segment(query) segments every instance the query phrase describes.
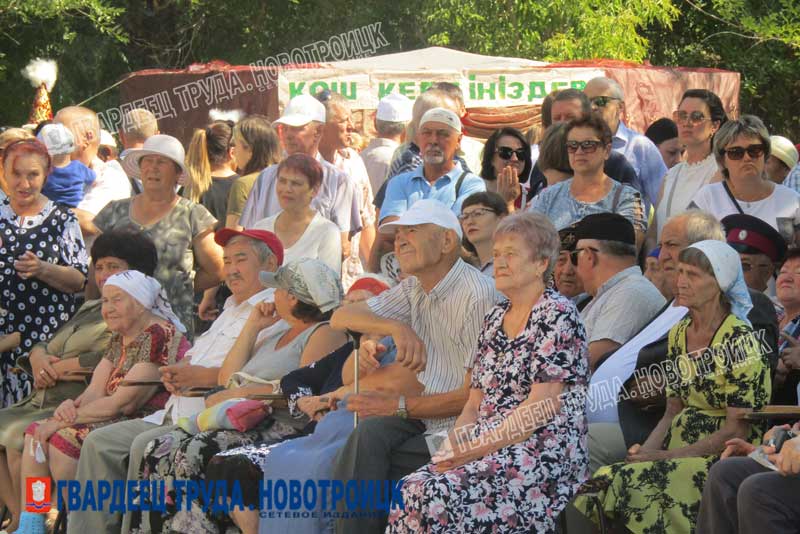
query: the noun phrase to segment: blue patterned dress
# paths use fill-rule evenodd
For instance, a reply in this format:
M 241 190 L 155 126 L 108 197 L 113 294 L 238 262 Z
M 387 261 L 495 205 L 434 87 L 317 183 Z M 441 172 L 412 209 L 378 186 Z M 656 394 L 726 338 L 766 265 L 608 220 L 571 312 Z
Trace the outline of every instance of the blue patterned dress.
M 483 392 L 473 436 L 481 436 L 502 424 L 519 405 L 529 397 L 532 388 L 536 383 L 564 382 L 564 403 L 548 424 L 534 430 L 529 438 L 441 474 L 435 472 L 430 463 L 403 479 L 403 494 L 405 509 L 392 511 L 387 533 L 440 533 L 460 532 L 507 533 L 552 532 L 555 526 L 555 519 L 587 477 L 588 457 L 586 442 L 585 391 L 588 378 L 588 365 L 586 335 L 574 304 L 553 290 L 548 288 L 532 310 L 524 330 L 515 339 L 508 339 L 502 327 L 510 302 L 501 303 L 490 311 L 479 339 L 471 386 Z

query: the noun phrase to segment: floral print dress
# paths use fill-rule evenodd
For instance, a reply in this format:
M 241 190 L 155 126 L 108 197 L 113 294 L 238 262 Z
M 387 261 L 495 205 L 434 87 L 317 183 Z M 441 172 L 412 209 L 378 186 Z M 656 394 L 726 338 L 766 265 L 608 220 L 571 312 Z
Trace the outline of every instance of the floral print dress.
M 727 407 L 759 409 L 769 401 L 771 389 L 769 364 L 749 326 L 731 314 L 723 322 L 714 336 L 709 348 L 690 354 L 686 348 L 686 333 L 692 319 L 687 316 L 670 330 L 668 338 L 668 361 L 672 361 L 677 372 L 667 385 L 667 397 L 682 399 L 685 408 L 673 419 L 662 446 L 667 450 L 685 447 L 708 437 L 725 425 Z M 708 471 L 718 455 L 631 463 L 618 463 L 599 468 L 585 490 L 597 493 L 605 515 L 621 523 L 633 534 L 657 533 L 686 534 L 693 532 Z M 585 496 L 579 496 L 575 503 L 577 508 L 591 517 L 596 518 L 596 511 Z M 751 425 L 746 441 L 756 444 L 760 441 L 763 429 L 760 425 Z
M 504 301 L 489 312 L 479 339 L 471 386 L 483 392 L 473 436 L 484 435 L 504 423 L 529 395 L 534 384 L 556 382 L 564 383 L 563 403 L 547 425 L 535 429 L 529 438 L 441 474 L 435 472 L 433 464 L 429 464 L 404 478 L 402 491 L 405 508 L 392 511 L 387 533 L 450 533 L 455 532 L 506 533 L 553 532 L 555 519 L 587 477 L 588 456 L 586 443 L 587 425 L 584 408 L 588 369 L 586 334 L 574 305 L 552 289 L 547 289 L 532 310 L 524 330 L 515 339 L 508 339 L 503 329 L 503 319 L 511 304 Z M 529 431 L 524 426 L 525 418 L 521 418 L 520 433 Z

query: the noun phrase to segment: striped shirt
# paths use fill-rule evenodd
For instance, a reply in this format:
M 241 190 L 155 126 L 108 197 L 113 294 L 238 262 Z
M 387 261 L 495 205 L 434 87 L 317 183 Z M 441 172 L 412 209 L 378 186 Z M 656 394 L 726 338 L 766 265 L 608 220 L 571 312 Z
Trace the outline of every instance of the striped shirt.
M 384 318 L 395 320 L 408 324 L 425 344 L 427 355 L 427 368 L 416 376 L 424 386 L 423 396 L 445 393 L 461 388 L 464 384 L 466 371 L 472 367 L 477 347 L 478 337 L 484 325 L 484 317 L 502 297 L 495 289 L 493 280 L 459 258 L 450 270 L 429 293 L 425 292 L 416 277 L 409 277 L 392 289 L 368 300 L 367 304 L 372 312 Z M 452 427 L 456 417 L 423 420 L 429 433 Z
M 352 179 L 317 154 L 316 158 L 323 167 L 323 178 L 318 194 L 311 200 L 311 207 L 317 210 L 324 217 L 336 224 L 342 232 L 357 233 L 363 228 L 360 214 L 361 196 Z M 276 188 L 278 164 L 274 164 L 263 170 L 254 183 L 242 212 L 239 224 L 250 229 L 256 222 L 281 212 L 281 208 L 276 193 Z

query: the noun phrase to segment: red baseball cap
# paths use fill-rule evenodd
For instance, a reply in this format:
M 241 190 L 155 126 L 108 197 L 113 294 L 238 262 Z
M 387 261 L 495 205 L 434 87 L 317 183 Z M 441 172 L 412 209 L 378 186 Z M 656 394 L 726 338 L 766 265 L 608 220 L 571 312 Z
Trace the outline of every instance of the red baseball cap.
M 265 230 L 247 229 L 239 231 L 229 228 L 223 228 L 216 231 L 214 239 L 217 244 L 224 247 L 230 239 L 236 236 L 244 236 L 264 242 L 276 257 L 278 266 L 282 265 L 284 257 L 284 248 L 279 238 L 273 233 Z

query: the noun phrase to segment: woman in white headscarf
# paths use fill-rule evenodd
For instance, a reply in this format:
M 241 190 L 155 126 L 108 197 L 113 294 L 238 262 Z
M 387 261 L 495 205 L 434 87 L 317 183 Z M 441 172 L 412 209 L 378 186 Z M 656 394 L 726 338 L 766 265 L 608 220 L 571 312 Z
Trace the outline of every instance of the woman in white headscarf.
M 668 340 L 668 357 L 661 376 L 666 379 L 667 403 L 665 414 L 644 444 L 631 446 L 625 461 L 600 468 L 587 485 L 599 493 L 602 511 L 634 533 L 657 531 L 669 533 L 688 533 L 694 530 L 701 495 L 708 471 L 724 449 L 726 441 L 736 438 L 759 441 L 764 428 L 739 419 L 742 414 L 758 409 L 768 402 L 771 394 L 769 364 L 746 316 L 752 307 L 737 252 L 724 242 L 707 240 L 698 242 L 683 250 L 679 255 L 677 304 L 689 308 L 688 315 L 670 330 Z M 596 514 L 584 498 L 579 497 L 575 504 L 592 518 Z
M 77 398 L 64 401 L 56 410 L 52 418 L 31 424 L 26 431 L 21 470 L 21 480 L 31 477 L 49 477 L 58 480 L 74 478 L 82 444 L 89 432 L 95 429 L 124 419 L 142 417 L 164 407 L 168 393 L 159 391 L 157 384 L 160 380 L 159 366 L 172 364 L 181 359 L 190 346 L 184 335 L 185 328 L 174 314 L 159 283 L 153 278 L 136 271 L 129 270 L 111 276 L 106 281 L 102 291 L 102 315 L 112 335 L 108 350 L 93 372 L 90 386 Z M 44 515 L 22 512 L 18 534 L 36 534 L 44 531 Z M 142 384 L 124 386 L 122 381 Z

